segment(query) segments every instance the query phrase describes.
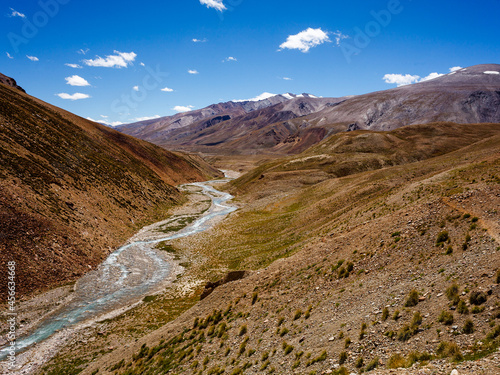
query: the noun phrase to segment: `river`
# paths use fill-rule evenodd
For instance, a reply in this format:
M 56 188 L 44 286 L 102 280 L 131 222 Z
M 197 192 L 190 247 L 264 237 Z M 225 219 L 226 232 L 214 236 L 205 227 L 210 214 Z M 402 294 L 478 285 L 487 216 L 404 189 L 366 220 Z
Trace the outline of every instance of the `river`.
M 210 185 L 229 181 L 225 179 L 184 185 L 183 187 L 197 187 L 201 189 L 201 193 L 210 198 L 211 202 L 210 208 L 201 214 L 191 218 L 191 223 L 173 232 L 163 233 L 157 229 L 162 226 L 155 225 L 149 226 L 140 232 L 140 236 L 135 236 L 126 244 L 115 251 L 95 270 L 88 273 L 77 282 L 72 300 L 54 315 L 42 323 L 28 336 L 18 338 L 16 346 L 17 354 L 47 339 L 58 332 L 89 320 L 94 320 L 99 316 L 139 301 L 145 296 L 158 290 L 168 279 L 172 278 L 173 258 L 164 252 L 154 249 L 158 243 L 192 235 L 209 229 L 212 225 L 213 219 L 217 217 L 226 216 L 238 208 L 225 203 L 234 197 L 229 194 L 219 191 Z M 6 346 L 0 350 L 0 360 L 6 359 L 8 353 Z M 165 225 L 165 221 L 158 224 Z

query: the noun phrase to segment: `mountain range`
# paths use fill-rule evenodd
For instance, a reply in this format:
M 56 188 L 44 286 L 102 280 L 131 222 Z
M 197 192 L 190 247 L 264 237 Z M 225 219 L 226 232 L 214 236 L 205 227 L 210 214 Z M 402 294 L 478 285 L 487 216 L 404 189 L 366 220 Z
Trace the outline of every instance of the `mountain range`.
M 356 96 L 337 98 L 320 98 L 306 94 L 298 96 L 291 94 L 278 95 L 259 101 L 233 101 L 211 105 L 202 109 L 156 119 L 119 126 L 118 131 L 152 142 L 165 148 L 201 152 L 211 154 L 253 154 L 258 153 L 281 154 L 292 154 L 301 152 L 331 135 L 339 132 L 362 129 L 369 130 L 392 130 L 403 126 L 441 121 L 460 123 L 500 122 L 500 64 L 483 64 L 462 69 L 427 81 L 383 91 Z

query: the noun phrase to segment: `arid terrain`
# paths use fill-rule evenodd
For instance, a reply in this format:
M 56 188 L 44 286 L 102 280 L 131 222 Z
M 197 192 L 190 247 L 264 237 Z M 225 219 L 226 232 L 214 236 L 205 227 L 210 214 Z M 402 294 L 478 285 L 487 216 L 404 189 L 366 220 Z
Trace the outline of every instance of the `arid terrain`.
M 6 203 L 17 202 L 7 223 L 22 218 L 50 220 L 68 233 L 87 231 L 85 244 L 113 247 L 154 220 L 167 220 L 178 230 L 189 221 L 181 217 L 207 211 L 207 201 L 194 187 L 182 192 L 173 185 L 223 175 L 217 169 L 229 171 L 236 179 L 215 187 L 236 196 L 230 203 L 239 208 L 205 232 L 159 243 L 156 250 L 169 252 L 184 268 L 172 283 L 121 313 L 93 322 L 49 345 L 48 355 L 33 356 L 33 373 L 50 375 L 69 374 L 198 374 L 397 374 L 488 375 L 500 373 L 500 129 L 496 96 L 500 89 L 497 76 L 479 75 L 481 69 L 498 69 L 498 65 L 482 65 L 416 85 L 347 99 L 321 109 L 333 99 L 322 99 L 321 105 L 277 123 L 268 120 L 289 105 L 296 112 L 302 102 L 315 102 L 316 97 L 276 98 L 265 104 L 230 104 L 231 111 L 251 110 L 189 134 L 199 142 L 177 148 L 201 151 L 204 157 L 172 153 L 44 104 L 14 89 L 0 86 L 15 101 L 2 101 L 4 160 Z M 415 95 L 425 99 L 433 89 L 444 97 L 442 104 L 453 107 L 477 91 L 484 89 L 472 112 L 461 109 L 435 117 L 428 101 L 408 109 Z M 16 116 L 41 134 L 38 143 L 57 130 L 64 155 L 47 155 L 48 146 L 35 153 Z M 266 143 L 261 133 L 287 124 L 312 123 L 321 116 L 324 125 L 303 126 L 292 140 Z M 140 132 L 151 126 L 175 126 L 167 132 L 191 131 L 203 121 L 212 121 L 214 112 L 193 112 L 194 120 L 182 128 L 172 124 L 190 114 L 140 125 Z M 29 311 L 31 302 L 42 312 L 60 304 L 72 291 L 64 286 L 23 305 L 23 314 Z M 345 119 L 348 101 L 353 112 L 360 114 L 358 105 L 385 109 L 373 126 Z M 56 262 L 53 255 L 43 267 L 84 273 L 75 266 Z M 29 241 L 33 249 L 45 236 L 25 236 L 12 232 L 10 239 Z M 25 156 L 38 161 L 14 175 L 13 166 Z M 21 251 L 18 245 L 16 254 L 38 271 L 30 253 Z M 58 160 L 71 160 L 77 156 L 78 164 L 63 168 L 53 167 Z M 208 137 L 229 136 L 219 145 L 202 144 Z M 65 244 L 58 257 L 73 256 L 73 247 Z M 51 127 L 41 133 L 35 117 L 44 119 Z M 101 168 L 121 168 L 103 180 Z M 104 145 L 115 150 L 113 154 L 94 153 Z M 210 108 L 220 117 L 227 108 L 221 105 Z M 105 251 L 88 264 L 93 267 L 103 258 Z M 26 291 L 42 290 L 40 281 Z M 400 117 L 402 108 L 414 118 Z M 207 138 L 196 136 L 208 129 Z M 404 101 L 395 104 L 392 94 Z M 62 282 L 53 278 L 51 287 Z M 69 235 L 68 241 L 83 238 Z M 27 316 L 32 321 L 41 315 Z

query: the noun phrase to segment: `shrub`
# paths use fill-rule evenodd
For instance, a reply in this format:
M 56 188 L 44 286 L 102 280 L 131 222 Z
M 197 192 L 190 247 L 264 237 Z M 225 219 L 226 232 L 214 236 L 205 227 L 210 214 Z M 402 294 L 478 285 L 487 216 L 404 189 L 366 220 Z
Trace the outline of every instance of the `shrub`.
M 389 309 L 386 307 L 385 307 L 382 312 L 382 318 L 381 316 L 382 321 L 386 321 L 388 319 L 389 313 Z
M 258 293 L 256 292 L 254 292 L 252 296 L 252 299 L 251 304 L 254 305 L 257 301 L 258 297 Z
M 451 255 L 453 252 L 453 248 L 450 244 L 450 246 L 448 246 L 447 251 L 446 249 L 445 255 Z
M 248 330 L 248 328 L 246 324 L 245 324 L 241 326 L 239 332 L 239 336 L 242 336 L 246 334 Z
M 440 322 L 446 325 L 449 325 L 453 324 L 454 319 L 453 314 L 450 313 L 450 312 L 443 310 L 439 316 L 438 318 L 438 322 Z
M 362 368 L 364 364 L 364 360 L 363 357 L 359 357 L 356 362 L 355 365 L 356 368 Z
M 380 361 L 379 357 L 375 357 L 369 362 L 365 369 L 365 371 L 370 371 L 374 369 L 379 365 L 379 361 Z
M 409 295 L 407 300 L 405 303 L 405 307 L 413 307 L 417 305 L 419 301 L 419 295 L 417 291 L 416 290 L 412 290 Z
M 454 305 L 457 305 L 459 302 L 459 286 L 455 283 L 454 282 L 446 291 L 446 295 L 449 300 L 453 302 Z
M 473 314 L 477 314 L 481 313 L 485 310 L 485 306 L 473 306 L 471 311 Z
M 487 334 L 486 338 L 488 339 L 486 340 L 493 340 L 500 336 L 500 325 L 497 325 L 491 332 Z
M 286 335 L 289 331 L 286 327 L 283 327 L 281 330 L 279 335 L 281 336 L 279 337 L 282 337 Z
M 346 338 L 345 340 L 345 344 L 344 346 L 346 350 L 350 345 L 351 343 L 351 339 L 350 338 Z
M 477 306 L 481 305 L 487 301 L 487 297 L 486 293 L 478 291 L 474 291 L 472 292 L 471 292 L 469 300 L 472 305 L 476 305 Z
M 401 316 L 400 315 L 400 311 L 398 310 L 396 310 L 393 315 L 393 320 L 397 321 Z
M 443 231 L 439 233 L 436 240 L 436 244 L 438 244 L 438 245 L 447 241 L 448 241 L 449 237 L 449 235 L 447 231 Z
M 460 299 L 457 306 L 457 312 L 460 314 L 468 314 L 469 312 L 467 305 L 464 301 Z
M 348 359 L 348 355 L 347 352 L 344 351 L 340 353 L 339 358 L 339 363 L 340 365 L 344 364 L 347 360 Z
M 417 310 L 414 315 L 411 323 L 412 327 L 417 327 L 421 324 L 423 319 L 421 314 Z
M 299 309 L 297 310 L 295 311 L 297 312 L 295 312 L 293 320 L 295 320 L 299 319 L 302 315 L 302 311 Z
M 463 333 L 468 334 L 472 334 L 474 331 L 474 325 L 471 319 L 468 319 L 465 323 L 463 327 Z
M 500 284 L 500 269 L 499 269 L 496 274 L 496 284 Z
M 389 359 L 387 363 L 387 368 L 392 369 L 400 368 L 405 367 L 406 363 L 406 361 L 404 357 L 401 354 L 397 353 L 398 354 L 393 354 Z
M 463 359 L 460 349 L 456 343 L 442 342 L 441 342 L 438 347 L 436 351 L 437 354 L 442 358 L 446 358 L 450 357 L 455 361 L 459 361 Z

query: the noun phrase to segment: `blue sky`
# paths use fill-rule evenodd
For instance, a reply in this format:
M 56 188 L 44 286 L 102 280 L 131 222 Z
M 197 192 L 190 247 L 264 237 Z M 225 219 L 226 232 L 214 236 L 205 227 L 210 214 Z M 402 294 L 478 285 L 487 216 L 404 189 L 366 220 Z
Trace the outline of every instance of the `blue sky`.
M 262 93 L 310 93 L 318 96 L 339 97 L 392 88 L 399 84 L 417 82 L 433 73 L 444 74 L 454 67 L 500 62 L 499 0 L 464 1 L 392 0 L 380 1 L 270 0 L 150 0 L 146 1 L 4 0 L 0 8 L 0 72 L 12 77 L 32 95 L 84 117 L 113 124 L 126 123 L 149 117 L 170 115 L 189 108 L 198 109 L 216 102 L 252 98 Z

